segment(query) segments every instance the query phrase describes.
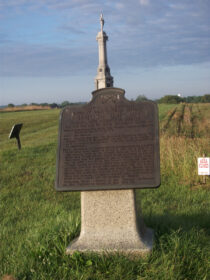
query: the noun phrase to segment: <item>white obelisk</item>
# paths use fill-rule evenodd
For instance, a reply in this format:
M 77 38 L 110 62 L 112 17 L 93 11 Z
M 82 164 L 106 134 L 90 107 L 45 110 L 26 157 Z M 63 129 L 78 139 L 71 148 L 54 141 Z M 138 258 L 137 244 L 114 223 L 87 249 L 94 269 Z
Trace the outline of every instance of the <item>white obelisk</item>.
M 103 30 L 104 22 L 103 16 L 102 13 L 100 17 L 101 31 L 99 31 L 97 36 L 96 39 L 98 41 L 99 57 L 99 65 L 97 71 L 97 75 L 95 79 L 95 86 L 96 90 L 99 89 L 109 87 L 113 87 L 113 78 L 110 73 L 110 69 L 108 65 L 107 56 L 106 41 L 108 40 L 108 36 L 106 34 Z

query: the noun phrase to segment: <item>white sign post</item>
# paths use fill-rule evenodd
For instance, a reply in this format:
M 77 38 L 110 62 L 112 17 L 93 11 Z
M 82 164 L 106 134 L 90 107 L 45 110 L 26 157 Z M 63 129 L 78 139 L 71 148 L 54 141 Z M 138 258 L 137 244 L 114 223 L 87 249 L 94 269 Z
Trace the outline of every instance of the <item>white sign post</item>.
M 208 157 L 201 157 L 203 158 L 198 158 L 198 175 L 210 175 L 210 158 Z

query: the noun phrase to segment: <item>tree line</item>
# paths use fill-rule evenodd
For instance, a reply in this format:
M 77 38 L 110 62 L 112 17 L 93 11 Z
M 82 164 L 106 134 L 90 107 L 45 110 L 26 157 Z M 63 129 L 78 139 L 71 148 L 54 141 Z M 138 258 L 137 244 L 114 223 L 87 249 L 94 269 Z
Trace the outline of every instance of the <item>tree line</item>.
M 181 103 L 210 103 L 210 94 L 206 94 L 202 96 L 191 96 L 183 97 L 176 95 L 166 95 L 160 98 L 161 99 L 154 100 L 158 103 L 176 104 Z M 144 101 L 148 100 L 146 96 L 144 95 L 139 95 L 136 99 L 137 102 Z
M 210 94 L 206 94 L 202 96 L 193 96 L 181 97 L 177 95 L 166 95 L 160 98 L 161 99 L 154 100 L 158 103 L 176 104 L 181 103 L 210 103 Z M 55 103 L 33 103 L 27 104 L 25 103 L 17 106 L 23 107 L 26 106 L 43 106 L 43 107 L 47 106 L 53 109 L 54 108 L 63 108 L 67 106 L 76 106 L 85 104 L 85 102 L 77 102 L 73 103 L 68 101 L 63 101 L 63 102 L 59 104 Z M 150 100 L 144 95 L 138 95 L 138 96 L 135 101 L 140 102 Z M 15 105 L 11 103 L 7 105 L 9 106 L 7 107 L 15 107 Z
M 34 103 L 34 102 L 29 104 L 25 103 L 24 103 L 20 105 L 15 105 L 11 103 L 10 102 L 7 106 L 11 108 L 16 106 L 19 107 L 32 106 L 36 106 L 49 107 L 53 109 L 56 108 L 63 108 L 67 106 L 76 106 L 81 105 L 86 103 L 84 102 L 77 102 L 73 103 L 68 101 L 65 101 L 59 104 L 55 103 Z

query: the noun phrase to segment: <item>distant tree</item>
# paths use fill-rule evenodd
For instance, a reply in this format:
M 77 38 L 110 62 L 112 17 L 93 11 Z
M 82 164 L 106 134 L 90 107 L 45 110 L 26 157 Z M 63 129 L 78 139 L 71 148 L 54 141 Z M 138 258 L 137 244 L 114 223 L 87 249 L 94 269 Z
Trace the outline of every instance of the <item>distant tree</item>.
M 53 103 L 49 105 L 51 108 L 58 108 L 59 106 L 55 103 Z
M 26 105 L 28 104 L 24 103 L 19 106 L 23 107 L 28 106 Z
M 47 103 L 40 103 L 41 106 L 49 106 L 49 104 Z
M 135 101 L 137 102 L 146 101 L 148 100 L 146 96 L 144 95 L 138 95 Z
M 61 103 L 60 106 L 62 108 L 67 106 L 71 104 L 69 101 L 65 101 Z
M 34 103 L 30 103 L 30 105 L 35 106 L 40 106 L 38 105 L 40 104 L 36 103 L 32 102 Z
M 184 98 L 182 98 L 176 95 L 167 95 L 158 100 L 158 103 L 162 103 L 173 104 L 177 104 L 181 102 L 184 102 L 185 101 Z
M 185 102 L 190 103 L 197 103 L 201 102 L 201 100 L 202 96 L 188 96 L 185 98 Z
M 195 96 L 193 104 L 194 103 L 198 103 L 202 102 L 202 96 Z
M 206 103 L 210 103 L 210 94 L 207 94 L 201 97 L 201 102 Z
M 186 102 L 189 103 L 194 103 L 193 100 L 194 102 L 195 96 L 187 96 L 185 99 Z
M 12 108 L 15 107 L 14 104 L 10 103 L 9 102 L 8 107 Z

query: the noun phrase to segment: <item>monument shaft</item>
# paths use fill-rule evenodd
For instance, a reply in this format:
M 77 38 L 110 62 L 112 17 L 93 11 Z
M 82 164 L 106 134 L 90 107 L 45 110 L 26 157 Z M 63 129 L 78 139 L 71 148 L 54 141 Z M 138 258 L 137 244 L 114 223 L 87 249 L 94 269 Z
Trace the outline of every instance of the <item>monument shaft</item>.
M 108 40 L 108 36 L 106 34 L 103 30 L 104 20 L 102 14 L 100 19 L 101 25 L 101 30 L 98 34 L 96 38 L 98 42 L 99 58 L 99 65 L 97 71 L 97 75 L 95 79 L 95 86 L 96 90 L 99 89 L 109 87 L 113 87 L 113 78 L 110 73 L 110 69 L 108 65 L 107 55 L 107 51 L 106 42 Z

